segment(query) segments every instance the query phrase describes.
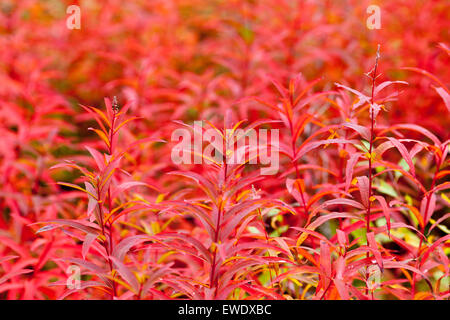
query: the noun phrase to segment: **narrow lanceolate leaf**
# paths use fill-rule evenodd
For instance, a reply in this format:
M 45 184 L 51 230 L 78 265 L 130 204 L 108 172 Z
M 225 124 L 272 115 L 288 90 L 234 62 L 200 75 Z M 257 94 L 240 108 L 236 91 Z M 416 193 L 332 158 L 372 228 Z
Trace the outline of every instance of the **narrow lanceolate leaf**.
M 374 91 L 374 96 L 376 96 L 378 95 L 380 91 L 389 86 L 393 84 L 403 84 L 408 85 L 408 83 L 404 81 L 385 81 L 376 86 L 375 90 Z
M 91 262 L 83 260 L 84 259 L 74 258 L 64 258 L 63 260 L 79 265 L 85 268 L 98 275 L 104 275 L 106 271 L 105 269 Z
M 252 256 L 254 257 L 249 257 L 246 259 L 244 259 L 233 264 L 229 269 L 225 271 L 221 278 L 221 286 L 222 288 L 227 285 L 230 280 L 240 271 L 254 265 L 263 264 L 267 263 L 267 261 L 264 261 L 262 257 Z
M 120 124 L 117 128 L 114 129 L 114 133 L 117 133 L 120 129 L 121 128 L 125 125 L 130 122 L 138 119 L 142 119 L 142 117 L 134 117 L 130 118 L 126 120 L 121 123 Z
M 439 87 L 434 87 L 434 88 L 436 91 L 442 98 L 448 111 L 450 112 L 450 96 L 449 92 L 444 89 L 445 88 Z
M 81 107 L 87 111 L 92 114 L 95 112 L 97 114 L 94 114 L 95 119 L 102 129 L 104 129 L 104 125 L 103 122 L 96 116 L 99 115 L 101 119 L 102 120 L 108 125 L 109 128 L 111 126 L 110 122 L 104 113 L 100 110 L 96 108 L 88 106 L 85 106 L 80 104 Z
M 199 185 L 205 192 L 205 193 L 213 199 L 217 198 L 217 193 L 213 183 L 199 174 L 194 172 L 189 172 L 173 171 L 175 172 L 171 172 L 168 174 L 183 176 L 193 180 L 194 181 L 199 184 Z
M 115 188 L 112 194 L 112 198 L 114 198 L 118 196 L 120 194 L 128 189 L 135 187 L 142 186 L 144 186 L 152 189 L 159 192 L 159 189 L 156 187 L 150 184 L 144 182 L 136 181 L 128 181 L 130 182 L 126 182 L 122 183 Z
M 424 197 L 421 203 L 420 210 L 421 215 L 423 218 L 425 225 L 428 224 L 429 221 L 433 214 L 435 210 L 436 204 L 436 199 L 435 192 L 428 197 Z
M 336 230 L 336 234 L 338 241 L 338 242 L 341 247 L 345 247 L 348 243 L 348 239 L 346 233 L 343 231 L 339 229 Z
M 386 129 L 381 131 L 380 134 L 382 134 L 388 131 L 394 131 L 397 129 L 403 129 L 408 130 L 415 131 L 420 133 L 428 138 L 433 141 L 433 142 L 436 146 L 440 146 L 441 144 L 440 140 L 432 133 L 428 130 L 418 125 L 412 124 L 396 124 Z
M 347 122 L 342 125 L 349 128 L 350 128 L 354 130 L 360 134 L 362 138 L 368 141 L 370 141 L 371 134 L 369 129 L 365 127 L 354 123 Z
M 18 276 L 24 274 L 30 273 L 34 271 L 33 269 L 21 269 L 23 270 L 13 271 L 6 274 L 1 277 L 0 278 L 0 285 L 10 279 L 16 276 Z
M 346 266 L 346 261 L 344 257 L 343 256 L 339 256 L 336 262 L 336 276 L 334 280 L 334 283 L 342 300 L 347 300 L 350 298 L 348 292 L 345 281 L 344 277 Z
M 104 132 L 100 130 L 92 128 L 88 128 L 88 130 L 90 130 L 96 132 L 97 134 L 103 141 L 106 145 L 108 147 L 110 147 L 110 142 L 108 138 Z
M 103 287 L 104 288 L 108 288 L 103 283 L 96 281 L 83 281 L 79 283 L 79 287 L 65 291 L 61 296 L 59 296 L 58 300 L 62 300 L 64 299 L 73 293 L 82 290 L 89 288 L 96 288 L 101 290 L 104 291 Z M 63 282 L 65 283 L 61 285 L 67 286 L 66 282 Z
M 7 256 L 0 258 L 0 264 L 7 261 L 20 257 L 18 256 L 11 255 Z
M 124 264 L 116 258 L 113 256 L 109 257 L 113 262 L 119 273 L 126 282 L 130 285 L 136 295 L 139 291 L 140 286 L 138 281 L 132 271 Z
M 286 186 L 288 191 L 297 201 L 301 206 L 305 206 L 308 205 L 304 202 L 308 202 L 308 198 L 305 192 L 304 182 L 300 179 L 295 179 L 287 178 L 286 181 Z
M 377 146 L 373 152 L 374 155 L 374 159 L 377 160 L 381 159 L 382 155 L 389 149 L 394 147 L 393 143 L 390 141 L 386 141 Z
M 98 203 L 98 197 L 96 189 L 88 182 L 85 182 L 86 191 L 88 192 L 88 205 L 87 216 L 90 217 L 91 217 L 92 213 L 95 209 Z
M 448 181 L 447 181 L 443 183 L 438 185 L 431 190 L 426 192 L 425 196 L 426 195 L 427 197 L 430 193 L 434 193 L 441 190 L 450 189 L 450 182 Z
M 229 235 L 231 235 L 233 231 L 239 224 L 244 218 L 251 214 L 256 215 L 257 213 L 257 209 L 264 207 L 274 207 L 276 206 L 288 209 L 291 213 L 291 209 L 287 205 L 280 201 L 270 200 L 272 201 L 264 200 L 257 199 L 255 200 L 250 200 L 242 203 L 235 206 L 230 210 L 226 214 L 222 229 L 217 231 L 220 234 L 219 239 L 225 241 Z
M 334 91 L 323 91 L 325 92 L 321 92 L 315 93 L 307 97 L 306 97 L 298 102 L 293 111 L 296 113 L 305 106 L 310 103 L 317 99 L 325 96 L 328 95 L 336 94 L 338 92 Z
M 440 228 L 440 229 L 448 234 L 450 234 L 450 232 L 446 226 L 440 223 L 450 218 L 450 212 L 441 217 L 437 220 L 435 221 L 431 219 L 430 218 L 431 223 L 433 223 L 431 227 L 429 228 L 428 233 L 429 234 L 431 234 L 431 231 L 436 227 Z
M 55 224 L 63 226 L 69 226 L 78 229 L 87 233 L 95 234 L 99 234 L 100 230 L 98 226 L 94 224 L 90 223 L 83 224 L 80 222 L 75 220 L 61 219 L 52 219 L 54 220 L 49 220 L 38 223 L 48 223 Z M 37 233 L 50 230 L 54 228 L 45 228 L 49 226 L 46 226 L 37 231 Z
M 371 101 L 369 97 L 358 91 L 348 87 L 344 85 L 338 84 L 340 83 L 335 83 L 336 86 L 347 90 L 358 96 L 359 101 L 353 105 L 353 110 L 354 110 L 363 105 L 367 103 L 368 104 L 370 104 Z
M 424 75 L 433 80 L 442 87 L 445 88 L 447 87 L 435 76 L 427 71 L 426 70 L 414 67 L 404 67 L 400 69 L 413 71 Z
M 321 278 L 323 282 L 322 284 L 322 288 L 326 289 L 331 278 L 332 267 L 331 262 L 331 254 L 329 245 L 324 241 L 320 241 L 320 268 L 322 271 L 323 275 Z
M 160 281 L 160 279 L 166 275 L 171 273 L 172 272 L 171 266 L 172 264 L 168 265 L 166 265 L 157 270 L 152 272 L 149 276 L 142 288 L 142 293 L 145 294 L 156 282 Z
M 92 173 L 85 169 L 86 168 L 81 167 L 69 160 L 65 160 L 65 162 L 63 163 L 57 164 L 49 168 L 49 170 L 66 167 L 73 168 L 81 171 L 85 176 L 93 178 L 94 177 Z
M 83 259 L 86 259 L 86 256 L 90 248 L 94 241 L 97 237 L 97 235 L 91 234 L 87 234 L 84 240 L 82 247 L 82 255 Z
M 296 161 L 302 157 L 307 153 L 312 150 L 318 148 L 319 146 L 331 144 L 357 144 L 358 140 L 337 139 L 326 139 L 328 140 L 323 140 L 310 142 L 302 146 L 295 156 L 294 161 Z
M 406 161 L 408 165 L 412 175 L 415 177 L 415 170 L 414 165 L 412 161 L 411 157 L 408 151 L 404 145 L 398 140 L 394 138 L 390 137 L 388 137 L 389 141 L 391 141 L 393 145 L 397 148 L 400 153 L 405 161 Z
M 396 200 L 394 200 L 390 202 L 390 206 L 397 205 L 403 206 L 409 209 L 410 211 L 414 216 L 417 220 L 421 229 L 423 229 L 425 225 L 424 222 L 423 217 L 417 208 L 411 205 L 405 204 L 400 202 Z
M 53 248 L 54 241 L 48 241 L 41 253 L 38 261 L 35 266 L 35 270 L 39 270 L 43 267 L 50 257 L 52 246 Z
M 211 220 L 210 216 L 209 216 L 208 212 L 199 205 L 192 204 L 186 201 L 166 201 L 165 204 L 171 205 L 173 209 L 179 209 L 177 208 L 183 209 L 194 215 L 195 217 L 199 219 L 202 224 L 205 228 L 208 233 L 213 239 L 214 235 L 214 230 L 215 226 Z
M 426 279 L 428 279 L 427 275 L 418 269 L 404 262 L 398 261 L 384 261 L 384 268 L 395 268 L 406 269 L 411 271 L 415 273 L 420 275 Z
M 377 242 L 375 241 L 375 237 L 374 232 L 369 232 L 367 235 L 367 239 L 369 247 L 371 248 L 376 260 L 378 265 L 382 272 L 383 268 L 383 260 L 380 252 L 378 248 Z
M 62 225 L 58 225 L 54 224 L 55 225 L 49 224 L 51 225 L 47 225 L 42 227 L 36 231 L 36 234 L 43 232 L 49 231 L 55 229 L 62 227 Z
M 142 144 L 147 143 L 157 143 L 155 142 L 164 143 L 168 143 L 165 140 L 156 138 L 152 136 L 151 137 L 143 138 L 136 141 L 124 147 L 124 149 L 119 155 L 123 156 L 123 155 L 137 147 Z
M 337 198 L 339 199 L 328 200 L 321 204 L 320 208 L 326 208 L 338 205 L 346 205 L 359 209 L 363 210 L 364 208 L 365 207 L 358 202 L 354 200 L 342 198 Z
M 239 253 L 240 251 L 248 249 L 270 249 L 274 251 L 275 252 L 282 252 L 285 254 L 289 255 L 291 254 L 288 248 L 280 248 L 284 246 L 280 244 L 280 247 L 278 247 L 274 245 L 269 244 L 264 240 L 265 241 L 261 241 L 253 240 L 255 241 L 241 243 L 233 247 L 224 253 L 228 256 L 232 256 Z M 279 243 L 283 244 L 283 240 L 280 238 L 273 239 Z
M 366 208 L 369 206 L 369 196 L 370 198 L 369 191 L 369 181 L 368 177 L 364 176 L 360 176 L 358 177 L 357 178 L 357 182 L 359 189 L 361 197 L 361 200 L 363 204 Z
M 337 212 L 338 213 L 332 213 L 324 215 L 319 217 L 306 227 L 308 228 L 306 229 L 313 230 L 314 230 L 321 225 L 327 221 L 332 219 L 345 218 L 355 219 L 363 221 L 363 219 L 357 215 L 354 214 Z M 297 247 L 301 245 L 308 236 L 308 234 L 303 232 L 297 240 L 296 245 Z
M 201 242 L 190 235 L 182 233 L 172 232 L 167 232 L 165 233 L 161 233 L 151 237 L 149 237 L 151 241 L 151 239 L 160 240 L 158 241 L 169 239 L 171 238 L 180 240 L 193 246 L 208 263 L 211 263 L 211 258 L 210 253 Z
M 275 111 L 280 112 L 281 112 L 280 108 L 257 97 L 253 96 L 249 96 L 238 100 L 234 103 L 238 104 L 241 103 L 251 100 L 252 100 L 256 101 L 265 106 Z
M 57 184 L 64 186 L 70 187 L 78 190 L 88 194 L 94 198 L 96 198 L 96 195 L 93 194 L 77 185 L 70 183 L 61 182 L 57 182 Z
M 390 220 L 390 209 L 384 197 L 380 196 L 375 196 L 375 199 L 377 199 L 381 206 L 385 217 L 388 229 L 388 235 L 390 236 L 391 223 Z
M 330 246 L 334 246 L 332 242 L 329 240 L 323 235 L 318 232 L 314 231 L 313 230 L 311 227 L 306 228 L 298 227 L 291 227 L 291 229 L 297 230 L 303 233 L 304 234 L 313 236 L 318 239 L 325 242 Z
M 346 174 L 345 191 L 348 192 L 349 188 L 350 188 L 351 182 L 353 178 L 353 174 L 354 168 L 357 163 L 359 158 L 362 155 L 359 153 L 355 153 L 353 154 L 352 154 L 347 162 L 346 170 Z
M 449 234 L 437 240 L 423 253 L 421 263 L 422 264 L 426 262 L 430 254 L 439 246 L 443 243 L 446 242 L 450 242 L 450 234 Z
M 87 146 L 84 147 L 89 151 L 89 152 L 94 159 L 96 163 L 99 170 L 103 170 L 105 166 L 105 160 L 103 154 L 96 150 Z
M 269 76 L 268 77 L 269 79 L 272 83 L 279 93 L 284 99 L 288 99 L 288 95 L 287 97 L 288 92 L 278 81 L 273 78 Z
M 131 236 L 124 239 L 117 244 L 114 248 L 112 255 L 120 261 L 123 261 L 128 251 L 134 246 L 146 241 L 150 240 L 148 235 L 137 235 L 135 236 Z
M 300 100 L 314 85 L 323 80 L 323 77 L 320 77 L 316 79 L 307 84 L 305 88 L 302 89 L 302 92 L 299 93 L 293 104 L 295 107 Z
M 255 215 L 257 214 L 256 210 L 262 207 L 264 204 L 263 202 L 259 202 L 246 207 L 241 210 L 234 215 L 232 215 L 230 219 L 226 220 L 224 224 L 222 230 L 216 230 L 216 232 L 219 232 L 219 238 L 223 241 L 225 241 L 228 237 L 242 221 L 244 218 L 251 214 Z

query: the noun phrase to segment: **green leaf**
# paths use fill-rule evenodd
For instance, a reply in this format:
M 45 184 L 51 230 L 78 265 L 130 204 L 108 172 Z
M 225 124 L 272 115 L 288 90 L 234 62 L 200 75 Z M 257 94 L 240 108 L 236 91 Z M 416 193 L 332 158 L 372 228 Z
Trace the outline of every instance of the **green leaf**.
M 397 193 L 391 185 L 387 183 L 383 180 L 380 180 L 380 185 L 379 185 L 377 190 L 382 193 L 389 195 L 395 198 L 399 197 Z

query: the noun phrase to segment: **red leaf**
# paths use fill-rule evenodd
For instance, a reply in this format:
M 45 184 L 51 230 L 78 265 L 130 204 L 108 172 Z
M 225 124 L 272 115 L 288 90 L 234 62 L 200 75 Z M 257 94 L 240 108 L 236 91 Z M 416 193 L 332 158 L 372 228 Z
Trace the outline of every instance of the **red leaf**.
M 87 146 L 84 147 L 89 151 L 89 152 L 94 159 L 96 163 L 99 170 L 104 170 L 105 166 L 105 160 L 103 154 L 102 154 L 96 150 Z
M 69 226 L 78 229 L 87 233 L 95 234 L 99 234 L 100 230 L 100 229 L 96 224 L 90 223 L 84 222 L 86 223 L 81 223 L 80 221 L 63 219 L 52 219 L 54 220 L 49 220 L 41 222 L 34 223 L 32 224 L 43 223 L 53 223 L 58 224 L 62 226 Z M 35 232 L 37 233 L 54 229 L 53 227 L 45 226 Z
M 370 141 L 371 134 L 369 129 L 365 127 L 354 123 L 346 122 L 342 125 L 344 126 L 352 129 L 358 132 L 361 136 L 363 138 L 368 141 Z
M 436 91 L 442 98 L 448 111 L 450 112 L 450 94 L 445 90 L 441 87 L 434 87 L 434 88 Z
M 428 260 L 428 256 L 434 251 L 434 249 L 442 243 L 447 241 L 450 240 L 450 234 L 445 236 L 444 236 L 435 241 L 423 254 L 422 256 L 421 263 L 422 264 Z
M 348 205 L 355 208 L 363 210 L 364 208 L 360 203 L 354 200 L 342 198 L 337 198 L 339 199 L 328 200 L 321 204 L 319 208 L 325 208 L 329 206 L 338 205 Z M 315 211 L 318 209 L 314 210 Z
M 4 283 L 5 282 L 11 278 L 15 277 L 16 276 L 33 272 L 35 270 L 29 269 L 21 269 L 23 270 L 13 271 L 6 274 L 2 277 L 0 279 L 0 284 Z
M 186 177 L 195 181 L 205 192 L 205 193 L 213 199 L 217 198 L 217 193 L 213 183 L 199 174 L 193 172 L 189 172 L 173 171 L 174 172 L 170 172 L 167 174 L 173 175 L 177 175 Z
M 18 256 L 8 255 L 10 256 L 5 256 L 1 258 L 0 259 L 0 264 L 7 261 L 20 257 Z
M 62 295 L 58 297 L 58 300 L 62 300 L 73 293 L 78 292 L 76 291 L 82 290 L 93 287 L 106 287 L 103 283 L 96 281 L 83 281 L 79 283 L 79 288 L 76 288 L 65 291 Z M 66 286 L 66 285 L 65 281 L 62 285 Z
M 348 243 L 348 239 L 346 233 L 339 229 L 337 229 L 336 232 L 337 237 L 339 245 L 342 247 L 345 247 Z
M 338 84 L 340 83 L 335 83 L 336 86 L 343 88 L 353 93 L 358 96 L 359 100 L 358 103 L 355 103 L 352 108 L 354 110 L 363 105 L 367 103 L 368 104 L 372 103 L 371 102 L 370 98 L 367 96 L 358 91 L 348 87 L 344 85 Z
M 371 232 L 367 234 L 367 238 L 369 247 L 372 249 L 372 252 L 374 255 L 378 265 L 382 272 L 383 268 L 383 260 L 380 252 L 378 248 L 377 242 L 375 241 L 375 237 L 374 232 Z
M 335 144 L 346 144 L 348 143 L 353 144 L 357 144 L 358 140 L 337 139 L 330 139 L 326 140 L 314 141 L 301 146 L 296 155 L 294 159 L 294 161 L 296 161 L 310 151 L 322 145 Z
M 364 176 L 360 176 L 358 177 L 357 178 L 357 182 L 359 189 L 361 197 L 361 200 L 364 206 L 367 208 L 369 204 L 369 196 L 370 198 L 369 191 L 369 181 L 368 177 Z
M 350 187 L 353 176 L 353 174 L 354 168 L 357 163 L 358 160 L 361 155 L 360 153 L 356 153 L 352 154 L 347 162 L 346 171 L 346 178 L 345 191 L 348 192 L 349 187 Z
M 332 267 L 331 262 L 331 254 L 329 245 L 324 241 L 320 241 L 320 267 L 323 273 L 322 280 L 322 288 L 326 288 L 328 285 L 331 278 Z
M 130 285 L 133 290 L 136 295 L 139 291 L 140 286 L 138 280 L 137 280 L 135 275 L 133 274 L 129 268 L 116 258 L 114 256 L 110 256 L 110 258 L 113 262 L 117 269 L 117 270 L 124 280 Z
M 134 236 L 128 237 L 119 242 L 114 248 L 112 255 L 120 261 L 123 261 L 126 255 L 130 248 L 134 246 L 143 242 L 151 240 L 148 235 L 138 235 Z
M 388 138 L 398 150 L 401 154 L 404 159 L 407 163 L 410 169 L 412 175 L 415 177 L 415 170 L 414 165 L 412 161 L 411 157 L 408 151 L 404 145 L 398 140 L 394 138 L 390 137 L 388 137 Z
M 128 181 L 130 182 L 126 182 L 122 183 L 115 188 L 114 189 L 114 193 L 113 191 L 112 198 L 118 197 L 117 196 L 126 190 L 133 187 L 141 186 L 145 186 L 150 188 L 154 190 L 159 192 L 159 189 L 156 187 L 150 184 L 138 181 Z
M 89 192 L 88 195 L 88 205 L 87 216 L 90 218 L 98 203 L 97 198 L 98 200 L 98 196 L 97 191 L 89 182 L 85 182 L 85 186 L 87 191 Z
M 390 209 L 384 197 L 380 196 L 375 196 L 376 200 L 377 199 L 381 206 L 385 217 L 388 229 L 388 235 L 390 236 L 391 223 L 390 222 Z
M 428 234 L 431 234 L 431 231 L 436 227 L 443 221 L 450 218 L 450 212 L 445 214 L 437 220 L 436 221 L 429 229 L 428 232 Z
M 404 81 L 385 81 L 376 86 L 376 87 L 374 91 L 374 96 L 377 96 L 379 92 L 388 86 L 392 85 L 393 84 L 403 84 L 408 85 L 408 83 Z
M 420 212 L 423 218 L 425 225 L 428 224 L 429 221 L 433 214 L 435 210 L 436 204 L 436 198 L 435 193 L 432 193 L 429 199 L 428 196 L 423 198 L 421 204 L 420 208 Z M 428 203 L 428 208 L 427 206 Z
M 440 140 L 432 133 L 428 130 L 418 125 L 412 124 L 397 124 L 392 126 L 387 129 L 380 132 L 380 134 L 382 134 L 386 131 L 393 131 L 396 129 L 405 129 L 415 131 L 420 133 L 432 140 L 435 145 L 439 147 L 441 144 Z
M 345 258 L 341 256 L 339 256 L 336 262 L 336 276 L 334 280 L 334 283 L 336 287 L 341 298 L 341 299 L 345 300 L 349 300 L 350 299 L 347 288 L 344 278 L 346 263 Z
M 38 261 L 35 266 L 35 270 L 40 270 L 48 260 L 49 258 L 50 250 L 52 247 L 54 242 L 53 241 L 53 237 L 46 245 L 41 253 Z
M 91 246 L 93 242 L 97 237 L 97 235 L 91 234 L 87 234 L 84 240 L 82 247 L 82 255 L 83 259 L 86 259 L 86 254 L 88 253 L 89 249 Z

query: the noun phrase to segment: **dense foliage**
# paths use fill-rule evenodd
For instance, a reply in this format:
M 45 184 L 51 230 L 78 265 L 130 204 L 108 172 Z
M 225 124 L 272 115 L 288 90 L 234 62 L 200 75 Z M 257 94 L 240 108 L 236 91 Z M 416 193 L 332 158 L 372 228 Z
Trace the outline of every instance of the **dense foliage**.
M 208 0 L 64 1 L 2 0 L 0 10 L 0 299 L 448 299 L 450 295 L 449 266 L 450 242 L 450 158 L 448 154 L 450 118 L 449 49 L 450 6 L 447 1 L 423 0 L 376 1 L 286 0 Z M 280 168 L 275 175 L 262 175 L 260 164 L 234 164 L 227 161 L 187 165 L 174 163 L 172 133 L 182 127 L 199 134 L 213 128 L 228 148 L 238 129 L 279 129 Z M 81 30 L 66 28 L 66 8 L 73 3 L 81 7 Z M 373 3 L 381 7 L 381 29 L 369 30 L 366 25 L 367 7 Z M 201 128 L 193 126 L 195 120 L 204 121 Z

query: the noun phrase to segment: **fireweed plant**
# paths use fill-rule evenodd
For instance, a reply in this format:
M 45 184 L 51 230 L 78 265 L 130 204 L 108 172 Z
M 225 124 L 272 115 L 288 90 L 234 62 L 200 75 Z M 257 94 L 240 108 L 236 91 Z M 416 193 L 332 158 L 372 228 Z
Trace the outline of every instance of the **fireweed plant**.
M 5 1 L 0 6 L 0 87 L 0 299 L 292 299 L 319 300 L 342 299 L 398 299 L 441 300 L 450 298 L 449 159 L 450 93 L 448 86 L 448 6 L 438 1 L 381 1 L 382 29 L 369 31 L 365 26 L 365 13 L 370 1 L 211 1 L 193 0 L 81 2 L 81 31 L 65 28 L 65 1 Z M 179 146 L 172 133 L 181 128 L 202 139 L 199 148 L 185 147 L 186 157 L 202 161 L 173 161 L 173 152 Z M 270 134 L 256 146 L 249 143 L 251 131 L 277 132 L 277 140 Z M 277 170 L 267 173 L 267 156 L 277 153 Z M 242 157 L 243 161 L 232 161 L 234 156 Z

